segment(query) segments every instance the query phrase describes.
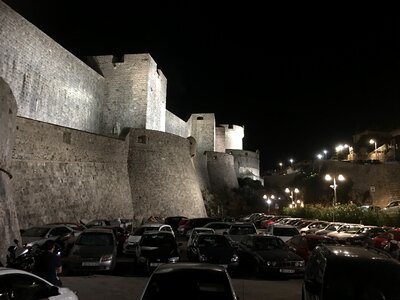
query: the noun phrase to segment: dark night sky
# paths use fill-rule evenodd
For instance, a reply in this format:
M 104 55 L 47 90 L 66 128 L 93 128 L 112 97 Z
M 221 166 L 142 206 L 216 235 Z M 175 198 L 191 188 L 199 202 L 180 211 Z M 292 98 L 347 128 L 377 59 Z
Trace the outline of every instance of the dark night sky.
M 90 55 L 150 53 L 167 79 L 167 109 L 186 120 L 192 112 L 215 112 L 218 123 L 230 123 L 245 126 L 244 150 L 260 150 L 261 169 L 275 168 L 280 161 L 311 159 L 324 148 L 333 151 L 334 146 L 341 142 L 351 143 L 353 134 L 368 129 L 391 129 L 399 125 L 400 41 L 399 23 L 394 14 L 382 14 L 375 5 L 370 11 L 364 11 L 330 7 L 289 7 L 289 2 L 273 7 L 262 1 L 231 2 L 225 1 L 139 1 L 140 5 L 127 4 L 138 1 L 86 1 L 97 5 L 84 4 L 73 0 L 29 0 L 25 1 L 5 0 L 9 5 L 72 53 L 83 60 Z

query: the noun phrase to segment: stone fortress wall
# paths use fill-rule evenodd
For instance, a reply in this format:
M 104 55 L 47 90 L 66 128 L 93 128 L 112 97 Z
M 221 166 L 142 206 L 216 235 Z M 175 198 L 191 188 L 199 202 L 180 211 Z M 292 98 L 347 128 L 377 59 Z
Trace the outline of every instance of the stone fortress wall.
M 7 246 L 11 244 L 13 238 L 19 238 L 19 229 L 46 222 L 88 220 L 96 218 L 132 218 L 138 222 L 151 215 L 184 215 L 191 217 L 206 215 L 202 190 L 215 190 L 238 187 L 233 155 L 217 151 L 225 151 L 223 127 L 217 127 L 214 113 L 194 114 L 186 122 L 166 109 L 166 92 L 167 80 L 149 54 L 129 54 L 122 57 L 105 56 L 93 57 L 92 68 L 83 63 L 26 20 L 0 1 L 0 116 L 1 168 L 13 175 L 12 179 L 4 172 L 0 172 L 0 186 L 4 227 L 0 257 L 3 262 Z

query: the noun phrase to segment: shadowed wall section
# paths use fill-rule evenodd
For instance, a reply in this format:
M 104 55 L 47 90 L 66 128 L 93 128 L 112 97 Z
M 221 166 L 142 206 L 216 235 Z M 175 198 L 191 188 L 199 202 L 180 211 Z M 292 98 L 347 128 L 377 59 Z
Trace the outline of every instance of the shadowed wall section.
M 140 129 L 129 129 L 127 139 L 129 143 L 128 165 L 130 185 L 131 187 L 134 211 L 134 216 L 139 223 L 143 217 L 145 219 L 152 215 L 160 216 L 179 215 L 184 215 L 188 217 L 193 217 L 206 216 L 206 211 L 192 160 L 190 154 L 190 140 L 170 134 L 157 131 Z
M 230 154 L 215 152 L 206 152 L 207 159 L 208 173 L 210 181 L 212 191 L 216 192 L 234 188 L 238 188 L 239 185 L 234 168 L 234 157 Z
M 13 173 L 12 173 L 10 164 L 12 151 L 15 137 L 15 122 L 17 111 L 17 107 L 16 102 L 12 94 L 10 87 L 0 77 L 0 235 L 1 239 L 0 248 L 0 260 L 4 265 L 8 246 L 12 245 L 12 240 L 16 238 L 20 240 L 19 227 L 14 199 L 11 192 L 12 188 Z

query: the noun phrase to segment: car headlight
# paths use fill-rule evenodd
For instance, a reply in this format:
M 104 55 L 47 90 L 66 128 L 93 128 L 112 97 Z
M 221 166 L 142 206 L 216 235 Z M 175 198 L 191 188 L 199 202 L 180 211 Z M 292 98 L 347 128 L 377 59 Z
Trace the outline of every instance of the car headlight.
M 170 257 L 168 260 L 168 262 L 175 263 L 179 261 L 179 257 Z
M 239 260 L 239 259 L 238 255 L 234 254 L 231 259 L 231 262 L 238 262 Z
M 111 254 L 107 255 L 103 255 L 100 260 L 100 262 L 103 262 L 112 261 L 113 257 L 113 255 Z
M 270 267 L 271 265 L 273 267 L 277 265 L 277 262 L 275 261 L 268 261 L 267 260 L 266 265 Z

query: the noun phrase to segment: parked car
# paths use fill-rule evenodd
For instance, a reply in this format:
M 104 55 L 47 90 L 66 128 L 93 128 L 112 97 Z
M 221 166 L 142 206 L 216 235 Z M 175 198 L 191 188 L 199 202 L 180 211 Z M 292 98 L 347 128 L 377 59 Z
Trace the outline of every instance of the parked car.
M 269 224 L 266 228 L 265 233 L 281 238 L 284 242 L 296 235 L 300 235 L 300 233 L 298 229 L 293 225 L 283 224 L 278 223 L 274 223 L 273 224 Z
M 375 205 L 363 205 L 359 207 L 362 212 L 375 212 L 380 211 L 383 209 L 379 206 Z
M 349 299 L 356 299 L 365 300 L 370 299 L 379 300 L 398 299 L 400 294 L 400 262 L 390 257 L 386 252 L 373 248 L 368 248 L 350 245 L 331 245 L 321 244 L 314 249 L 309 259 L 306 267 L 302 289 L 302 299 L 306 300 Z
M 87 229 L 78 236 L 68 256 L 65 261 L 66 267 L 66 272 L 78 272 L 108 271 L 112 271 L 115 269 L 117 257 L 117 241 L 112 229 L 109 229 L 97 227 L 93 227 Z
M 238 267 L 239 263 L 239 258 L 237 252 L 237 248 L 233 246 L 228 238 L 224 235 L 219 234 L 215 233 L 199 233 L 196 237 L 190 247 L 187 248 L 187 254 L 188 260 L 193 262 L 210 263 L 223 265 L 230 273 L 235 271 Z
M 63 300 L 78 300 L 77 294 L 67 287 L 59 287 L 52 284 L 46 280 L 32 273 L 21 270 L 9 268 L 0 267 L 0 299 L 40 299 Z
M 204 263 L 198 263 L 180 262 L 178 263 L 169 263 L 161 265 L 152 273 L 148 280 L 141 296 L 140 300 L 182 299 L 196 299 L 219 300 L 238 300 L 231 278 L 226 269 L 222 266 Z
M 302 235 L 303 233 L 308 234 L 314 233 L 318 230 L 324 229 L 329 223 L 328 221 L 318 220 L 320 221 L 316 221 L 312 222 L 304 227 L 302 227 L 299 231 Z
M 171 232 L 157 231 L 147 231 L 143 233 L 143 234 L 138 246 L 136 250 L 136 254 L 135 263 L 137 268 L 146 272 L 149 273 L 161 264 L 170 262 L 177 263 L 180 259 L 180 253 L 179 246 L 183 243 L 177 243 L 175 236 Z
M 290 250 L 283 240 L 275 236 L 263 234 L 251 234 L 244 237 L 238 245 L 239 265 L 239 272 L 249 273 L 257 276 L 266 275 L 275 276 L 279 275 L 288 276 L 298 276 L 303 274 L 305 263 L 304 259 Z
M 393 215 L 394 214 L 399 214 L 400 212 L 400 200 L 396 200 L 398 201 L 393 201 L 388 204 L 383 208 L 383 212 L 389 214 Z
M 136 255 L 136 250 L 142 236 L 144 232 L 149 231 L 158 231 L 169 232 L 175 236 L 174 232 L 171 226 L 167 224 L 161 223 L 147 223 L 138 227 L 131 233 L 129 235 L 125 241 L 124 243 L 122 252 L 127 255 Z
M 197 228 L 193 228 L 190 235 L 187 243 L 186 246 L 187 249 L 191 247 L 193 242 L 197 236 L 198 234 L 203 233 L 215 233 L 215 230 L 211 228 L 199 227 L 195 227 Z
M 339 228 L 345 224 L 346 223 L 340 222 L 331 222 L 324 228 L 316 231 L 315 234 L 320 235 L 325 235 L 330 232 L 338 230 Z
M 293 252 L 302 257 L 305 261 L 307 263 L 309 257 L 313 249 L 318 245 L 322 243 L 327 244 L 337 244 L 336 240 L 326 236 L 313 234 L 307 234 L 305 235 L 298 235 L 294 236 L 285 242 Z
M 250 234 L 256 234 L 257 230 L 254 224 L 250 222 L 237 222 L 232 224 L 226 234 L 233 242 L 237 242 L 238 243 L 246 236 Z
M 200 217 L 202 218 L 191 218 L 185 222 L 180 225 L 179 226 L 177 232 L 182 236 L 189 237 L 192 229 L 196 227 L 202 227 L 208 223 L 216 221 L 220 221 L 219 220 L 218 218 L 204 217 Z
M 330 232 L 326 234 L 327 236 L 335 239 L 339 242 L 342 243 L 346 243 L 347 238 L 350 238 L 360 230 L 363 226 L 364 225 L 358 224 L 343 224 L 345 225 L 341 226 L 338 230 Z
M 394 229 L 390 229 L 385 232 L 379 234 L 372 238 L 373 244 L 376 248 L 382 249 L 392 240 L 400 241 L 400 229 L 396 228 L 392 228 Z
M 227 232 L 232 224 L 232 222 L 231 222 L 215 221 L 217 222 L 212 222 L 208 223 L 202 227 L 210 228 L 214 229 L 215 233 L 219 234 L 223 234 Z
M 67 256 L 73 244 L 82 231 L 80 230 L 75 230 L 67 225 L 59 224 L 47 224 L 49 225 L 34 226 L 29 228 L 25 230 L 21 233 L 21 245 L 24 246 L 25 245 L 29 247 L 36 246 L 41 246 L 49 239 L 53 240 L 57 243 L 57 247 L 61 249 L 61 256 Z

